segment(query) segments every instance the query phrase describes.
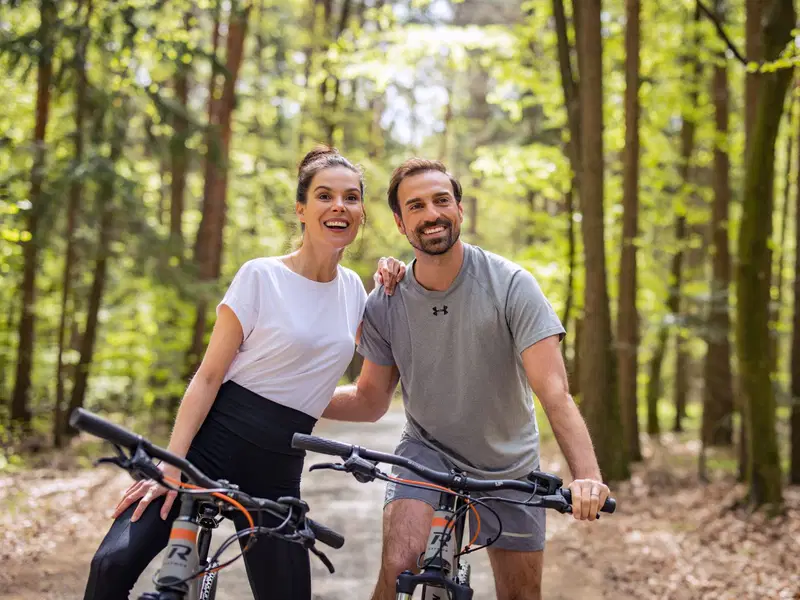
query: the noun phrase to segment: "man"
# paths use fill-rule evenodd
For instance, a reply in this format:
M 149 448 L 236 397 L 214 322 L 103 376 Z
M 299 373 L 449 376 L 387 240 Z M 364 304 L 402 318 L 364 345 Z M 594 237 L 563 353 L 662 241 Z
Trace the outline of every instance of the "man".
M 398 227 L 414 248 L 415 258 L 391 296 L 376 288 L 367 302 L 358 349 L 365 359 L 357 384 L 339 388 L 323 416 L 336 420 L 377 421 L 387 410 L 399 379 L 408 421 L 396 453 L 440 471 L 456 466 L 477 478 L 520 478 L 539 467 L 539 437 L 530 389 L 539 397 L 575 480 L 570 484 L 575 518 L 592 520 L 610 492 L 602 480 L 588 431 L 569 391 L 559 345 L 565 330 L 533 277 L 514 263 L 458 240 L 462 221 L 461 187 L 440 162 L 414 158 L 395 169 L 387 195 Z M 504 503 L 492 503 L 503 522 L 503 534 L 488 550 L 499 600 L 540 599 L 545 525 L 544 509 Z M 395 581 L 401 571 L 414 568 L 425 543 L 439 492 L 389 483 L 385 500 L 382 567 L 372 600 L 394 599 Z M 496 520 L 483 513 L 479 545 L 497 534 Z M 402 469 L 394 469 L 396 477 L 415 478 Z

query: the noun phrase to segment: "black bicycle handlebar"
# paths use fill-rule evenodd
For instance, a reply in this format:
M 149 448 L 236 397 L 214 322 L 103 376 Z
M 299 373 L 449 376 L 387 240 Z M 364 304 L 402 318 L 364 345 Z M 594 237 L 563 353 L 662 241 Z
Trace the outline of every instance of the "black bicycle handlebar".
M 193 482 L 201 487 L 210 488 L 225 487 L 218 482 L 208 477 L 188 461 L 150 442 L 143 437 L 98 416 L 82 408 L 77 408 L 71 413 L 69 422 L 71 426 L 134 452 L 137 448 L 141 448 L 148 456 L 161 460 L 166 463 L 177 468 L 186 475 Z
M 133 433 L 82 408 L 77 408 L 70 415 L 69 423 L 73 428 L 84 431 L 96 437 L 98 437 L 133 451 L 141 444 L 147 444 L 146 440 L 141 436 Z
M 81 408 L 77 408 L 71 413 L 69 421 L 71 426 L 134 452 L 140 448 L 150 457 L 158 459 L 177 468 L 193 482 L 201 487 L 210 489 L 231 487 L 208 477 L 187 460 L 176 455 L 150 442 L 145 438 Z M 342 548 L 345 540 L 342 535 L 311 519 L 305 518 L 307 525 L 314 533 L 316 539 L 325 544 L 336 549 Z M 290 508 L 284 504 L 261 498 L 253 498 L 231 489 L 237 498 L 264 510 L 275 513 L 278 518 L 285 519 L 289 514 Z
M 292 442 L 293 447 L 323 454 L 334 455 L 346 460 L 355 454 L 361 458 L 371 461 L 391 464 L 404 467 L 433 483 L 456 491 L 467 492 L 476 492 L 506 490 L 514 490 L 534 494 L 541 491 L 541 487 L 534 481 L 510 480 L 485 480 L 472 478 L 458 474 L 439 472 L 404 457 L 392 454 L 374 451 L 365 448 L 305 434 L 295 433 Z M 607 513 L 613 513 L 616 509 L 616 500 L 609 497 L 600 510 Z M 573 501 L 570 490 L 561 488 L 560 493 L 569 505 Z
M 603 505 L 600 509 L 601 512 L 609 513 L 610 514 L 615 512 L 616 508 L 616 501 L 614 498 L 608 497 Z M 560 490 L 561 494 L 570 505 L 572 502 L 572 495 L 571 490 L 565 488 Z
M 306 522 L 314 534 L 315 539 L 326 545 L 335 549 L 339 549 L 345 544 L 345 539 L 343 535 L 335 531 L 316 521 L 307 518 Z

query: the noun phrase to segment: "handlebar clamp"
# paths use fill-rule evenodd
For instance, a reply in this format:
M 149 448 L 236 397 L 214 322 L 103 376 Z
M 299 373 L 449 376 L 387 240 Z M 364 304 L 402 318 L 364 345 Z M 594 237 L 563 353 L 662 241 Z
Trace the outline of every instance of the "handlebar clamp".
M 527 480 L 543 488 L 541 495 L 549 496 L 556 494 L 562 486 L 563 482 L 561 478 L 552 474 L 539 471 L 532 471 L 526 476 Z
M 362 458 L 358 454 L 356 450 L 354 450 L 352 455 L 344 463 L 344 467 L 348 472 L 352 473 L 356 480 L 362 483 L 366 483 L 374 481 L 376 474 L 376 463 Z

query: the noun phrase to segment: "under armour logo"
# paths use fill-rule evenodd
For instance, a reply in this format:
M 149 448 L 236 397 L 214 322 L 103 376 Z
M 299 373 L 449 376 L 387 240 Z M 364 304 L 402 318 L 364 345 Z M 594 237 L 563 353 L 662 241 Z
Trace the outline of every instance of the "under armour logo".
M 445 315 L 448 314 L 448 309 L 447 305 L 444 305 L 443 308 L 438 308 L 434 306 L 432 309 L 435 316 L 437 316 L 441 313 Z

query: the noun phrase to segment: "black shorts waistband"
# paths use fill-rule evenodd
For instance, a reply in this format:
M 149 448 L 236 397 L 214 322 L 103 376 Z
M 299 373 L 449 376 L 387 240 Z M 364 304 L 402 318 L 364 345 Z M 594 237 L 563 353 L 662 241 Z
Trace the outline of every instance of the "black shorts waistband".
M 274 402 L 232 381 L 227 381 L 221 386 L 207 418 L 211 419 L 250 442 L 264 449 L 303 457 L 305 452 L 291 447 L 291 440 L 294 433 L 311 434 L 318 419 L 295 409 Z

